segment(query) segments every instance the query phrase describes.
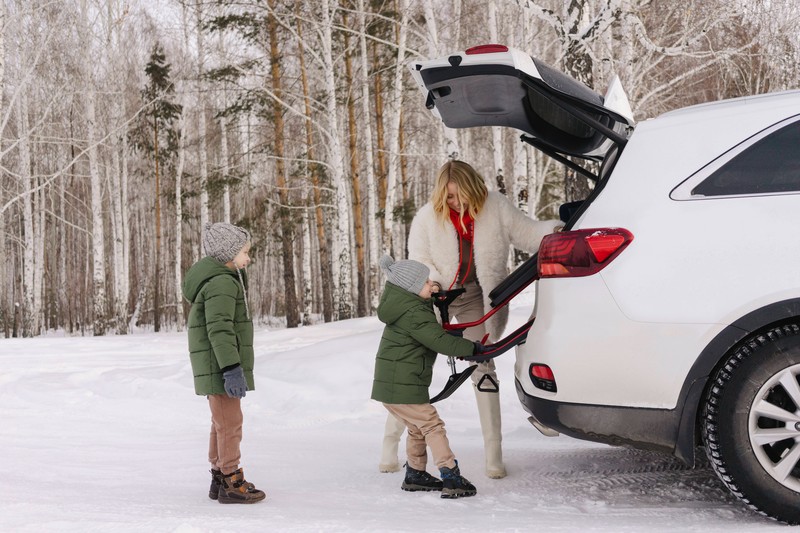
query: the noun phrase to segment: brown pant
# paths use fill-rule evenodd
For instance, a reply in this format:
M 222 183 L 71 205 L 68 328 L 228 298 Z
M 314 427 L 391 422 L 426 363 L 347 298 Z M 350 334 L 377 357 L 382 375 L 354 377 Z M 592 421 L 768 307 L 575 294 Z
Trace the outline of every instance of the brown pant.
M 216 394 L 207 396 L 212 420 L 209 445 L 209 461 L 213 468 L 221 470 L 223 474 L 227 475 L 237 470 L 241 459 L 240 448 L 242 437 L 243 414 L 241 408 L 241 399 L 229 397 L 225 394 Z
M 436 466 L 441 469 L 443 467 L 454 468 L 456 464 L 454 454 L 450 448 L 443 422 L 439 416 L 434 406 L 430 404 L 384 404 L 385 408 L 393 415 L 404 423 L 408 429 L 406 450 L 408 464 L 411 468 L 425 471 L 427 462 L 427 455 L 426 446 L 430 447 Z

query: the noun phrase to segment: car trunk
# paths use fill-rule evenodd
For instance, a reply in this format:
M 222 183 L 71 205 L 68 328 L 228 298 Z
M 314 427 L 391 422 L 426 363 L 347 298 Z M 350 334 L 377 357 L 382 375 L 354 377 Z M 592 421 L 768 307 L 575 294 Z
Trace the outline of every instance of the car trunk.
M 505 126 L 523 131 L 522 139 L 548 154 L 564 158 L 568 156 L 601 162 L 613 145 L 623 146 L 634 124 L 627 99 L 616 77 L 604 97 L 582 84 L 518 50 L 492 45 L 488 53 L 472 49 L 443 58 L 410 63 L 411 72 L 426 96 L 426 106 L 450 128 L 461 128 L 483 126 Z

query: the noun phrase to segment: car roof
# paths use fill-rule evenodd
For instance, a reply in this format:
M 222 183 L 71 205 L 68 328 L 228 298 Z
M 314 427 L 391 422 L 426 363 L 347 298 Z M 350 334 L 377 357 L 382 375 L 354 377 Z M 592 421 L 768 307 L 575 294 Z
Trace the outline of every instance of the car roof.
M 780 92 L 761 94 L 703 103 L 685 107 L 663 113 L 657 118 L 676 118 L 693 116 L 698 117 L 711 116 L 715 114 L 733 113 L 744 109 L 761 108 L 783 108 L 787 106 L 797 106 L 800 99 L 800 90 L 788 90 Z

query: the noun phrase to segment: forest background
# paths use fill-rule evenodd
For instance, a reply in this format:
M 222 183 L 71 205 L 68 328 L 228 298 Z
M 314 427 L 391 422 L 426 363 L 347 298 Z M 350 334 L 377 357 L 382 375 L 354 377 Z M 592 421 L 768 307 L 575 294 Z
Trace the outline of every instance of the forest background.
M 793 0 L 242 0 L 0 0 L 0 337 L 33 336 L 58 329 L 69 334 L 123 334 L 142 329 L 182 329 L 188 305 L 179 294 L 183 272 L 201 256 L 201 229 L 207 221 L 224 221 L 247 227 L 253 234 L 250 307 L 257 323 L 283 328 L 373 314 L 382 285 L 376 265 L 382 252 L 405 258 L 407 228 L 417 209 L 428 200 L 437 169 L 449 158 L 466 159 L 484 175 L 490 188 L 502 191 L 534 219 L 555 218 L 560 202 L 584 196 L 592 185 L 519 142 L 519 132 L 495 127 L 450 131 L 432 116 L 406 68 L 410 60 L 436 57 L 489 42 L 518 47 L 603 93 L 615 74 L 620 77 L 638 121 L 690 104 L 800 87 L 800 6 Z

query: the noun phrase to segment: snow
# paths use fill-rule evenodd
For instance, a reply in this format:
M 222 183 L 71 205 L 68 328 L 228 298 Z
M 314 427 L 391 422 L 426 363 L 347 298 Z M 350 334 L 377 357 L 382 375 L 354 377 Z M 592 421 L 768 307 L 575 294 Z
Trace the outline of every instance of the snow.
M 0 447 L 4 460 L 0 482 L 0 531 L 28 532 L 65 531 L 168 531 L 186 533 L 214 531 L 488 531 L 729 532 L 783 530 L 783 526 L 752 512 L 727 492 L 707 465 L 692 470 L 670 456 L 539 434 L 528 422 L 514 390 L 512 352 L 499 357 L 505 459 L 509 474 L 504 480 L 489 480 L 482 472 L 482 441 L 474 398 L 469 382 L 438 406 L 463 473 L 479 489 L 476 497 L 442 501 L 437 493 L 412 493 L 400 491 L 401 473 L 381 474 L 377 467 L 386 412 L 381 405 L 369 399 L 374 355 L 383 326 L 373 317 L 285 330 L 256 330 L 256 388 L 243 401 L 245 420 L 242 464 L 248 479 L 267 492 L 268 501 L 249 506 L 223 505 L 206 498 L 210 477 L 206 454 L 210 421 L 206 399 L 194 394 L 184 332 L 142 333 L 125 336 L 89 337 L 46 336 L 35 339 L 0 339 Z M 529 301 L 512 308 L 510 328 L 523 323 L 530 313 Z M 443 356 L 437 364 L 433 392 L 439 392 L 450 371 Z

